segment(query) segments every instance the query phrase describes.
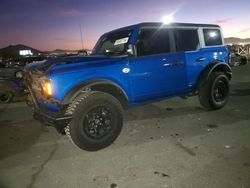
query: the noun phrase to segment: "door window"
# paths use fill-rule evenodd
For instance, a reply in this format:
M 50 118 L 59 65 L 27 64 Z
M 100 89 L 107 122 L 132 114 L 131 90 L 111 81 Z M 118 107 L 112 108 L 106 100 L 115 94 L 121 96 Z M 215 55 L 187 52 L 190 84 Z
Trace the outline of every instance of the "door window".
M 137 55 L 140 56 L 144 56 L 158 54 L 168 53 L 171 51 L 170 50 L 169 29 L 149 28 L 142 28 L 137 43 Z
M 203 31 L 205 43 L 206 46 L 211 46 L 222 45 L 222 39 L 221 34 L 219 29 L 203 29 Z
M 199 42 L 198 31 L 193 29 L 175 29 L 174 32 L 176 47 L 177 52 L 189 51 L 193 51 L 197 50 L 199 46 Z

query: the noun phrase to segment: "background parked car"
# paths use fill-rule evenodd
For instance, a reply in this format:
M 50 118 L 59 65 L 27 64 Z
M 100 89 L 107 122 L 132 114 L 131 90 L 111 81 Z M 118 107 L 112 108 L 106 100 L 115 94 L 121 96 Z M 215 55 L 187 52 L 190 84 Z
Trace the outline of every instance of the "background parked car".
M 237 66 L 246 65 L 248 60 L 247 61 L 247 57 L 243 55 L 241 55 L 237 53 L 234 52 L 230 54 L 230 58 L 229 62 L 230 66 Z
M 9 68 L 2 66 L 4 67 L 0 67 L 0 102 L 3 103 L 7 103 L 12 101 L 15 96 L 18 96 L 24 93 L 24 89 L 25 89 L 23 82 L 23 71 L 22 67 L 13 68 Z
M 33 57 L 33 56 L 31 57 L 16 58 L 9 60 L 8 59 L 5 63 L 6 67 L 11 68 L 23 67 L 30 63 L 36 62 L 43 61 L 47 59 L 45 56 L 37 56 Z
M 0 103 L 8 103 L 13 101 L 14 97 L 22 95 L 24 92 L 24 88 L 25 88 L 23 83 L 23 79 L 19 78 L 17 79 L 6 79 L 0 78 Z
M 21 67 L 8 68 L 6 67 L 0 67 L 0 79 L 2 78 L 9 79 L 22 78 L 23 74 L 23 68 Z

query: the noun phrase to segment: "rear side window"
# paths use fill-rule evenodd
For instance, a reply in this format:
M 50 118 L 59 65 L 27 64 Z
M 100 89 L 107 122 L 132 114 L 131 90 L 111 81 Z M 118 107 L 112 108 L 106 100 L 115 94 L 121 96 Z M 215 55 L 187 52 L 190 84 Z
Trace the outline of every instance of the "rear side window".
M 209 46 L 222 45 L 222 39 L 221 34 L 219 29 L 203 29 L 203 31 L 205 43 L 206 46 Z
M 196 51 L 199 46 L 199 42 L 198 31 L 193 29 L 194 30 L 188 29 L 178 29 L 174 30 L 175 41 L 176 45 L 176 49 L 178 52 L 189 51 Z
M 170 51 L 169 29 L 150 28 L 142 28 L 137 43 L 137 55 L 140 56 L 152 55 L 156 54 L 169 53 Z

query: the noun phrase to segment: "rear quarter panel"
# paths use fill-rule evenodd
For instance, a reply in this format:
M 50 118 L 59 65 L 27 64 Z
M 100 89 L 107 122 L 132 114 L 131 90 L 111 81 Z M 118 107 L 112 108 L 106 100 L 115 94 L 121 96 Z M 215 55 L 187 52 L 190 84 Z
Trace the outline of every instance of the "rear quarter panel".
M 202 72 L 210 63 L 217 62 L 221 62 L 229 64 L 228 63 L 228 51 L 226 47 L 222 46 L 223 47 L 216 47 L 202 48 L 197 51 L 193 52 L 186 52 L 185 54 L 186 58 L 187 72 L 187 82 L 191 92 L 195 86 L 196 86 L 199 79 L 199 77 Z M 205 58 L 205 60 L 200 62 L 196 60 L 199 58 Z

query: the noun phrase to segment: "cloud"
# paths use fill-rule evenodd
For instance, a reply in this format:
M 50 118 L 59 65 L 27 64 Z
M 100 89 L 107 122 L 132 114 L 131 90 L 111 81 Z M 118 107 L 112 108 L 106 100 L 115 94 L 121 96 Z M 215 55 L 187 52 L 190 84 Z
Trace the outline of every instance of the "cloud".
M 245 28 L 239 31 L 241 33 L 249 32 L 250 30 L 250 26 L 249 28 Z
M 228 18 L 224 19 L 220 19 L 215 21 L 215 23 L 220 24 L 226 24 L 232 20 L 232 18 Z

